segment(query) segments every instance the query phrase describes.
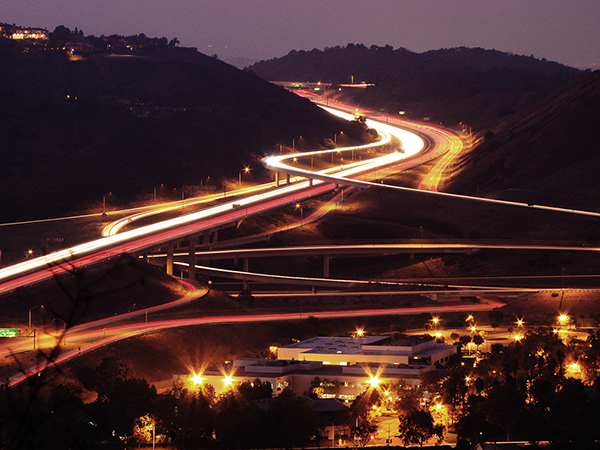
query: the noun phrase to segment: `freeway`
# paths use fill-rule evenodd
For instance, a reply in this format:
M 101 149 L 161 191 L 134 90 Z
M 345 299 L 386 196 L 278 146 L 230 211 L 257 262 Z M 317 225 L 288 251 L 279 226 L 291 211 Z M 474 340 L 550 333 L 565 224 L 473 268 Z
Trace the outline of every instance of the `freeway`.
M 432 313 L 439 314 L 453 312 L 468 312 L 487 311 L 504 305 L 496 302 L 487 302 L 479 304 L 457 305 L 446 305 L 406 308 L 394 308 L 370 310 L 318 311 L 309 311 L 293 313 L 281 313 L 242 315 L 236 315 L 167 320 L 117 326 L 110 328 L 100 328 L 89 330 L 69 331 L 67 335 L 51 336 L 40 344 L 46 348 L 56 348 L 56 342 L 66 338 L 73 349 L 60 352 L 56 357 L 44 361 L 8 379 L 8 387 L 13 387 L 22 383 L 30 377 L 38 374 L 50 368 L 62 365 L 84 354 L 127 338 L 158 331 L 188 326 L 253 323 L 302 320 L 312 317 L 319 319 L 330 319 L 398 315 L 416 315 L 424 313 Z
M 436 127 L 420 124 L 404 124 L 405 129 L 370 120 L 368 125 L 381 131 L 382 141 L 370 145 L 274 157 L 266 159 L 264 164 L 274 170 L 303 178 L 278 188 L 263 185 L 248 196 L 208 207 L 200 211 L 120 233 L 115 232 L 149 212 L 140 210 L 140 215 L 130 215 L 106 233 L 106 237 L 0 270 L 0 295 L 20 287 L 42 281 L 65 270 L 94 264 L 122 253 L 139 253 L 198 233 L 242 220 L 248 217 L 332 191 L 336 186 L 373 187 L 388 189 L 406 189 L 373 182 L 388 173 L 408 168 L 433 158 L 439 158 L 442 163 L 427 182 L 421 186 L 433 195 L 454 195 L 437 192 L 442 172 L 460 149 L 456 136 Z M 77 345 L 77 349 L 63 352 L 50 363 L 43 363 L 10 380 L 10 386 L 20 383 L 29 376 L 38 373 L 51 365 L 64 363 L 81 355 L 80 346 L 84 353 L 124 338 L 159 330 L 183 326 L 226 323 L 244 323 L 266 321 L 302 320 L 310 316 L 326 318 L 352 317 L 378 315 L 418 314 L 424 312 L 436 312 L 488 310 L 501 305 L 485 303 L 477 305 L 429 306 L 418 308 L 399 308 L 379 310 L 323 311 L 195 318 L 106 327 L 112 318 L 67 330 L 68 345 Z M 318 172 L 309 171 L 285 164 L 285 160 L 341 152 L 352 152 L 378 146 L 391 141 L 393 136 L 402 142 L 402 151 L 394 152 L 369 160 L 354 162 Z M 322 280 L 318 281 L 330 284 L 337 282 L 348 284 L 349 280 Z M 490 201 L 523 206 L 519 203 L 482 199 L 474 199 L 478 201 Z M 41 345 L 56 345 L 56 339 L 49 338 L 48 342 L 42 341 Z M 182 205 L 177 201 L 175 205 L 165 206 L 178 208 Z M 315 283 L 316 279 L 296 281 Z M 139 316 L 148 312 L 142 310 L 135 313 Z M 350 280 L 351 284 L 364 280 Z M 265 274 L 252 274 L 263 278 Z M 154 213 L 165 212 L 159 208 Z M 501 292 L 511 292 L 507 288 Z
M 333 190 L 336 184 L 319 182 L 299 181 L 274 189 L 270 189 L 239 199 L 214 206 L 189 214 L 106 237 L 0 269 L 0 295 L 8 293 L 21 286 L 25 286 L 40 282 L 63 273 L 67 268 L 71 269 L 89 266 L 123 253 L 140 253 L 172 241 L 239 221 L 253 215 L 258 214 Z M 424 142 L 419 138 L 414 141 L 415 148 L 411 148 L 404 142 L 405 153 L 395 153 L 333 169 L 343 177 L 363 175 L 404 159 L 424 149 Z M 382 127 L 382 141 L 350 148 L 354 150 L 363 150 L 385 144 L 391 140 L 391 133 L 385 130 L 389 127 Z M 322 176 L 328 176 L 332 169 L 320 172 Z

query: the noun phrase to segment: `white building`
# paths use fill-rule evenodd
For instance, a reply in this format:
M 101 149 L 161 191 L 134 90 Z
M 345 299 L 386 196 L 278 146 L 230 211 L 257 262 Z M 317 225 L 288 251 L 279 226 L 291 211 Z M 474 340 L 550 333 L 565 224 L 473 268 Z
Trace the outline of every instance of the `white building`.
M 291 388 L 297 395 L 301 395 L 315 387 L 320 398 L 336 398 L 345 402 L 352 401 L 369 387 L 380 385 L 392 387 L 402 384 L 414 387 L 420 384 L 421 375 L 435 369 L 435 363 L 445 365 L 451 356 L 457 353 L 457 346 L 436 343 L 436 339 L 428 335 L 416 336 L 392 335 L 390 336 L 370 336 L 353 338 L 341 337 L 316 337 L 277 349 L 277 359 L 247 359 L 237 360 L 221 370 L 215 369 L 208 369 L 201 375 L 203 383 L 211 384 L 218 395 L 229 389 L 232 384 L 259 380 L 263 382 L 268 381 L 273 388 L 273 395 L 277 395 L 286 388 Z

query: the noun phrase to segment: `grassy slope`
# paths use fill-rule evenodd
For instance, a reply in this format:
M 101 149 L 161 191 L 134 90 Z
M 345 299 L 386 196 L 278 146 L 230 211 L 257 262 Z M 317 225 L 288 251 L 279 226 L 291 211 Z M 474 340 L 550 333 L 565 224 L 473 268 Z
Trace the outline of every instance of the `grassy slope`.
M 341 131 L 361 141 L 363 133 L 355 125 L 330 116 L 308 101 L 215 59 L 188 49 L 128 56 L 97 55 L 80 61 L 69 61 L 64 53 L 55 51 L 33 51 L 23 54 L 12 48 L 0 48 L 0 137 L 2 141 L 0 173 L 0 207 L 3 221 L 45 217 L 79 209 L 90 204 L 97 206 L 106 192 L 112 192 L 111 204 L 123 204 L 143 193 L 150 194 L 156 185 L 164 184 L 167 190 L 178 189 L 180 198 L 182 185 L 201 185 L 210 175 L 212 183 L 221 185 L 223 178 L 234 178 L 245 165 L 252 165 L 254 174 L 259 178 L 264 172 L 257 159 L 278 149 L 277 142 L 291 146 L 292 139 L 302 135 L 307 148 L 318 147 L 320 140 Z M 151 117 L 139 117 L 147 111 Z
M 600 139 L 600 72 L 586 73 L 574 80 L 529 110 L 496 127 L 495 134 L 463 157 L 451 182 L 448 187 L 449 191 L 493 196 L 505 199 L 516 199 L 536 204 L 547 204 L 594 210 L 600 209 L 600 192 L 597 188 L 600 155 L 597 150 Z

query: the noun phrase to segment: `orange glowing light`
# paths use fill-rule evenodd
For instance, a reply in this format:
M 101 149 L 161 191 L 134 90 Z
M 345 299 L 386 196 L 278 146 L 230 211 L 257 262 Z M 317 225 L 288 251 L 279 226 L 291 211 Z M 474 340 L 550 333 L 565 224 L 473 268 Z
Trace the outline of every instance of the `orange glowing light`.
M 204 380 L 201 373 L 197 373 L 199 374 L 193 374 L 190 378 L 190 379 L 194 385 L 201 385 Z
M 377 388 L 382 381 L 381 380 L 377 375 L 373 376 L 374 375 L 371 375 L 369 381 L 368 381 L 372 388 Z
M 223 382 L 225 386 L 229 386 L 228 387 L 233 385 L 234 379 L 232 375 L 227 375 L 223 378 Z
M 558 320 L 561 324 L 565 324 L 569 319 L 569 316 L 567 314 L 563 313 L 560 316 L 559 314 Z

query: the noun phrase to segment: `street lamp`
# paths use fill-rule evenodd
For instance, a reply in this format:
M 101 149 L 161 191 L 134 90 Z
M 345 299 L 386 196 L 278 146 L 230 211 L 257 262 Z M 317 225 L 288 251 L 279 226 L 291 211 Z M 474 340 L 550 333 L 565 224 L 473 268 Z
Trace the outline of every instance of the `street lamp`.
M 102 215 L 105 216 L 106 216 L 106 196 L 108 196 L 112 194 L 112 192 L 108 192 L 108 193 L 103 194 L 103 211 Z
M 145 322 L 148 323 L 148 307 L 145 305 L 139 303 L 135 303 L 132 305 L 132 309 L 135 306 L 142 307 L 140 308 L 146 309 L 145 314 Z
M 379 377 L 378 375 L 371 375 L 369 380 L 368 381 L 369 385 L 370 383 L 371 388 L 376 389 L 382 381 Z
M 190 378 L 191 382 L 196 386 L 197 385 L 201 385 L 204 380 L 203 376 L 202 378 L 202 373 L 197 373 L 199 374 L 193 374 Z
M 223 382 L 226 387 L 230 387 L 233 385 L 234 381 L 233 375 L 231 374 L 229 375 L 225 375 L 223 379 Z
M 31 315 L 32 310 L 39 308 L 44 308 L 44 305 L 38 305 L 29 309 L 28 318 L 29 316 L 29 328 L 33 327 L 32 326 L 32 313 Z
M 296 203 L 295 206 L 296 209 L 300 209 L 301 219 L 302 222 L 303 218 L 303 207 L 300 203 Z
M 158 203 L 157 202 L 157 187 L 161 187 L 164 185 L 162 184 L 154 186 L 153 190 L 154 192 L 154 204 Z
M 243 175 L 244 173 L 248 173 L 250 172 L 250 168 L 247 166 L 245 166 L 243 170 L 239 172 L 239 183 L 241 184 L 243 180 Z

